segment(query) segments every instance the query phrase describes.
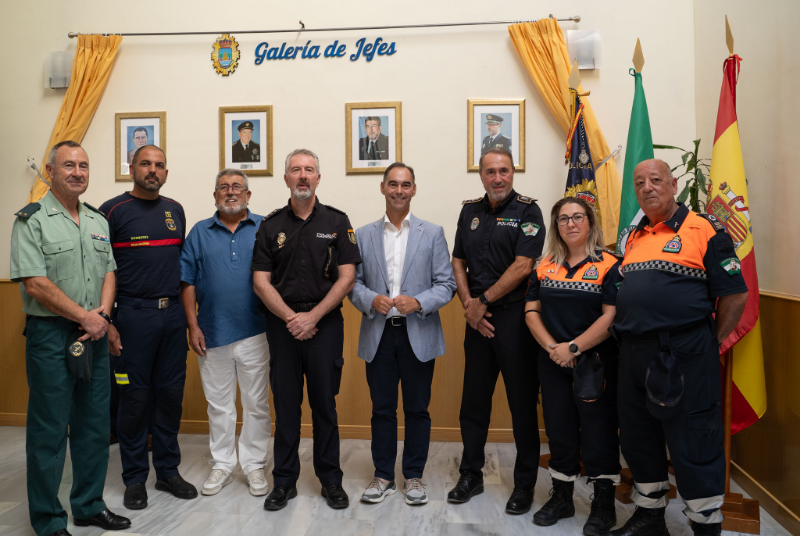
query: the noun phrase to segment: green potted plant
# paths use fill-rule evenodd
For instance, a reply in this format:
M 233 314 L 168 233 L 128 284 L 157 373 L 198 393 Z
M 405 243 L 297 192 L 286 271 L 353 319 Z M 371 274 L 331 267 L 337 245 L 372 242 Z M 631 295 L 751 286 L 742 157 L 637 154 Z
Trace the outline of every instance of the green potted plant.
M 705 212 L 707 201 L 707 177 L 710 173 L 710 159 L 698 159 L 698 150 L 701 140 L 697 138 L 694 142 L 694 151 L 689 151 L 675 146 L 654 144 L 653 149 L 677 150 L 682 152 L 682 164 L 672 168 L 673 175 L 678 179 L 687 177 L 683 188 L 678 195 L 677 201 L 686 203 L 693 212 Z

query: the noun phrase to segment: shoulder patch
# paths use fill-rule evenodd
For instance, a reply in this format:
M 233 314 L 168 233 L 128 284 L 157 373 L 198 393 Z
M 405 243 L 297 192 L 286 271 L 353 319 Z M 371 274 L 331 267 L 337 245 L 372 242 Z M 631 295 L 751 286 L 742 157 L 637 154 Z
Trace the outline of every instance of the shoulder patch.
M 328 205 L 323 205 L 327 208 L 333 211 L 341 214 L 346 216 L 346 213 L 343 211 L 332 206 Z
M 483 196 L 475 199 L 465 200 L 462 203 L 462 205 L 470 204 L 479 202 L 483 200 Z
M 271 218 L 281 211 L 284 207 L 282 207 L 274 210 L 265 217 L 264 217 L 262 221 L 265 221 Z
M 15 213 L 16 216 L 22 218 L 27 219 L 40 209 L 41 207 L 40 203 L 35 202 L 27 205 L 20 210 Z
M 716 216 L 710 214 L 702 213 L 695 213 L 700 217 L 708 221 L 714 228 L 718 232 L 727 232 L 725 227 Z
M 517 200 L 523 203 L 527 204 L 531 204 L 537 200 L 526 196 L 518 195 Z
M 87 203 L 83 202 L 84 206 L 100 214 L 105 217 L 106 217 L 106 214 L 100 210 Z

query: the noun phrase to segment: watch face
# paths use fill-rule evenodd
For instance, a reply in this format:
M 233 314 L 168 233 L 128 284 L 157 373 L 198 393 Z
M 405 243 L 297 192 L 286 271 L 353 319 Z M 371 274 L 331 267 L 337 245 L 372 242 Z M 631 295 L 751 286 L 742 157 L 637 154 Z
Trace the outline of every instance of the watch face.
M 573 343 L 574 344 L 570 344 L 569 349 L 570 352 L 575 353 L 579 350 L 578 349 L 577 344 Z

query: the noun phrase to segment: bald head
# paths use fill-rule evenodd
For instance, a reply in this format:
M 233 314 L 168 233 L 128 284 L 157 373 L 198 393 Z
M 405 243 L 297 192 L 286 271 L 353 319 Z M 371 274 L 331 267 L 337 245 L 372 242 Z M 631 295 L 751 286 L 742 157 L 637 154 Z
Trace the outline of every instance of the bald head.
M 669 219 L 678 208 L 674 198 L 677 193 L 677 180 L 673 177 L 669 165 L 660 159 L 649 159 L 638 164 L 634 171 L 634 188 L 638 203 L 652 225 Z
M 662 173 L 669 179 L 672 179 L 673 177 L 670 166 L 664 161 L 660 159 L 648 159 L 639 163 L 636 167 L 634 171 L 634 177 L 636 176 L 636 172 L 641 168 L 653 168 L 657 169 Z

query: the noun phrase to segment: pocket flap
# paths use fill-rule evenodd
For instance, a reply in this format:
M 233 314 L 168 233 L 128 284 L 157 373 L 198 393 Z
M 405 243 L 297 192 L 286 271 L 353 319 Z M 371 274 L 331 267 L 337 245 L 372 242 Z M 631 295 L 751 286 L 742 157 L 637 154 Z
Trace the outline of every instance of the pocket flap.
M 64 241 L 47 244 L 42 244 L 42 250 L 44 254 L 55 254 L 64 251 L 68 251 L 73 249 L 73 244 L 71 240 Z
M 111 247 L 110 243 L 98 240 L 92 240 L 95 249 L 101 251 L 106 252 L 106 253 L 110 252 Z

